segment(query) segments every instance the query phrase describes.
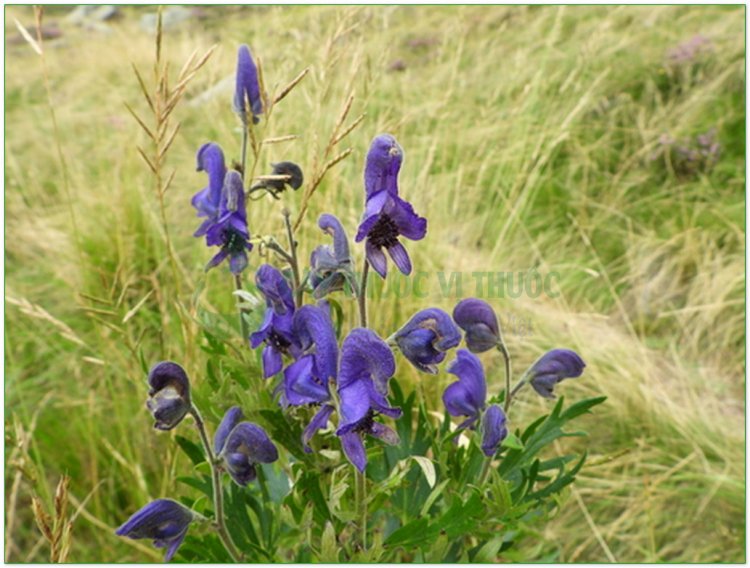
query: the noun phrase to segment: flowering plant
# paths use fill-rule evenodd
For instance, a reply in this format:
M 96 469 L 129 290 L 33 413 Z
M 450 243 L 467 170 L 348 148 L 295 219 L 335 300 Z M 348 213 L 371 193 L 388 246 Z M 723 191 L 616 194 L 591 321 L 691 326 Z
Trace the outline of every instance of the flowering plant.
M 548 413 L 524 425 L 515 420 L 512 403 L 522 394 L 553 398 L 562 380 L 581 376 L 586 365 L 575 351 L 554 348 L 541 356 L 512 386 L 511 356 L 492 306 L 474 297 L 460 301 L 450 314 L 434 306 L 419 311 L 391 333 L 380 333 L 368 323 L 367 286 L 371 278 L 388 278 L 388 257 L 403 275 L 412 272 L 412 261 L 404 243 L 424 239 L 429 224 L 399 192 L 399 173 L 406 153 L 392 134 L 375 135 L 364 160 L 364 206 L 354 242 L 365 242 L 360 251 L 351 246 L 346 225 L 328 211 L 316 223 L 333 242 L 317 244 L 303 267 L 295 232 L 305 214 L 307 201 L 327 170 L 350 153 L 344 151 L 309 179 L 297 224 L 291 221 L 289 209 L 296 191 L 306 183 L 302 168 L 284 157 L 268 176 L 252 176 L 259 161 L 264 126 L 273 110 L 301 78 L 272 98 L 265 93 L 260 67 L 246 45 L 239 48 L 233 106 L 242 129 L 241 164 L 227 168 L 222 148 L 213 141 L 198 146 L 197 169 L 206 173 L 209 184 L 191 198 L 201 223 L 194 234 L 214 250 L 204 270 L 224 270 L 230 275 L 239 298 L 237 335 L 220 335 L 206 317 L 200 318 L 207 361 L 205 370 L 186 370 L 180 357 L 153 365 L 148 373 L 148 406 L 158 430 L 180 431 L 174 438 L 194 466 L 176 479 L 187 489 L 178 501 L 161 497 L 133 513 L 116 532 L 121 537 L 152 540 L 155 546 L 167 549 L 165 559 L 214 562 L 337 561 L 488 562 L 513 558 L 512 546 L 555 509 L 557 495 L 572 482 L 585 461 L 585 455 L 549 455 L 548 447 L 565 436 L 581 435 L 564 430 L 566 424 L 605 400 L 601 396 L 566 406 L 561 396 Z M 246 208 L 271 206 L 281 200 L 287 244 L 269 235 L 251 236 Z M 421 387 L 405 384 L 398 371 L 412 365 L 424 380 L 444 382 L 443 408 L 430 407 Z M 503 356 L 505 387 L 500 393 L 489 390 L 481 354 L 495 349 Z M 344 326 L 347 307 L 356 314 L 357 326 Z M 186 421 L 195 424 L 198 442 L 185 431 Z M 331 137 L 338 143 L 360 122 Z M 364 260 L 361 272 L 355 271 L 354 255 Z M 273 199 L 262 205 L 254 198 L 266 194 Z M 248 145 L 254 161 L 248 165 Z

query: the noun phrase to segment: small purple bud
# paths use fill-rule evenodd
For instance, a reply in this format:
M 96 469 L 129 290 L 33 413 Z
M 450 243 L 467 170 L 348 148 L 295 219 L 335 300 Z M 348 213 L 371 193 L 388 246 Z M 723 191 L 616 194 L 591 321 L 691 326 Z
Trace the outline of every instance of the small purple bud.
M 241 115 L 244 121 L 247 114 L 247 104 L 249 102 L 253 123 L 259 123 L 259 117 L 263 112 L 263 103 L 261 97 L 257 68 L 250 51 L 248 45 L 241 45 L 238 51 L 238 55 L 236 77 L 236 86 L 233 104 L 234 111 Z
M 160 430 L 170 430 L 178 425 L 190 410 L 191 406 L 189 378 L 183 368 L 174 362 L 166 361 L 155 364 L 150 371 L 148 376 L 149 390 L 149 398 L 146 405 L 156 420 L 154 427 Z
M 405 357 L 418 369 L 426 373 L 437 374 L 437 364 L 443 361 L 448 350 L 457 346 L 461 340 L 461 332 L 447 313 L 437 308 L 429 308 L 421 311 L 414 315 L 393 337 L 396 344 Z
M 526 374 L 531 385 L 537 393 L 546 398 L 555 398 L 554 391 L 556 384 L 567 378 L 575 378 L 580 377 L 586 365 L 579 355 L 573 351 L 565 349 L 555 349 L 546 353 L 535 362 L 529 369 Z
M 257 463 L 272 463 L 278 459 L 278 451 L 263 428 L 250 422 L 241 422 L 235 426 L 228 435 L 221 451 L 218 457 L 222 460 L 226 470 L 238 485 L 245 486 L 256 478 L 257 474 L 256 467 Z M 229 410 L 224 420 L 235 418 L 228 415 L 233 409 Z
M 474 298 L 468 298 L 458 303 L 455 307 L 453 313 L 453 319 L 466 333 L 466 344 L 469 350 L 475 353 L 484 352 L 497 346 L 500 340 L 500 332 L 497 317 L 491 306 L 482 300 Z
M 486 456 L 491 457 L 496 453 L 503 440 L 507 437 L 508 433 L 506 425 L 506 416 L 503 410 L 497 405 L 490 405 L 482 415 L 481 426 L 482 441 L 481 445 L 482 449 Z

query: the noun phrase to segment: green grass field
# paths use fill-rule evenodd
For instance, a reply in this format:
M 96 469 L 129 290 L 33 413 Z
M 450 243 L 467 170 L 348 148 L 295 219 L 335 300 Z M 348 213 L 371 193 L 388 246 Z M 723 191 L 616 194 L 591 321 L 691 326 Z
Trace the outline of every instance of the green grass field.
M 372 324 L 384 337 L 428 303 L 451 311 L 457 297 L 442 295 L 435 272 L 558 272 L 560 295 L 492 299 L 502 319 L 528 323 L 526 334 L 505 329 L 515 369 L 521 370 L 545 350 L 560 345 L 580 352 L 588 366 L 582 378 L 564 383 L 566 399 L 605 394 L 609 400 L 581 422 L 590 436 L 565 443 L 589 448 L 589 459 L 553 521 L 521 545 L 529 562 L 745 562 L 745 8 L 657 6 L 603 7 L 298 7 L 204 8 L 205 16 L 165 31 L 163 50 L 174 76 L 193 50 L 219 45 L 171 115 L 182 126 L 166 157 L 165 172 L 177 172 L 164 204 L 178 267 L 169 262 L 153 177 L 135 149 L 149 142 L 123 104 L 148 114 L 131 62 L 151 80 L 153 37 L 137 25 L 146 8 L 126 8 L 107 34 L 64 24 L 62 8 L 47 10 L 44 23 L 60 20 L 63 37 L 44 42 L 44 61 L 25 41 L 5 43 L 5 470 L 6 560 L 44 562 L 51 553 L 35 524 L 30 499 L 36 494 L 50 511 L 59 477 L 70 474 L 70 512 L 74 517 L 70 562 L 155 561 L 160 556 L 147 545 L 115 537 L 112 530 L 148 499 L 168 495 L 186 462 L 169 438 L 152 432 L 141 361 L 180 360 L 199 384 L 205 364 L 198 325 L 189 321 L 196 290 L 216 312 L 232 314 L 231 281 L 223 270 L 201 271 L 211 252 L 191 235 L 197 224 L 189 198 L 206 183 L 204 174 L 195 172 L 195 151 L 205 141 L 219 141 L 231 159 L 239 157 L 239 128 L 230 108 L 232 86 L 213 88 L 234 72 L 236 45 L 248 42 L 262 61 L 266 87 L 273 93 L 309 65 L 309 76 L 276 108 L 266 138 L 297 134 L 297 139 L 264 147 L 258 170 L 281 158 L 296 161 L 310 175 L 350 92 L 355 92 L 350 118 L 366 112 L 364 120 L 340 145 L 353 153 L 331 171 L 313 196 L 301 236 L 303 259 L 322 239 L 314 222 L 323 210 L 338 214 L 352 236 L 364 202 L 361 174 L 368 143 L 379 132 L 393 132 L 405 150 L 401 189 L 430 224 L 425 240 L 408 245 L 416 269 L 428 272 L 426 298 L 376 299 L 370 308 Z M 277 203 L 268 198 L 249 206 L 251 233 L 282 235 L 282 205 L 299 212 L 302 190 Z M 399 381 L 420 382 L 435 409 L 449 376 L 426 377 L 401 364 Z M 5 16 L 6 42 L 17 35 L 14 17 L 34 32 L 32 7 L 8 7 Z M 702 150 L 697 137 L 711 131 L 720 148 L 690 161 L 686 150 Z M 519 401 L 520 416 L 540 413 L 550 404 L 527 393 Z M 503 383 L 499 354 L 485 359 L 495 393 Z M 262 261 L 253 253 L 251 269 Z

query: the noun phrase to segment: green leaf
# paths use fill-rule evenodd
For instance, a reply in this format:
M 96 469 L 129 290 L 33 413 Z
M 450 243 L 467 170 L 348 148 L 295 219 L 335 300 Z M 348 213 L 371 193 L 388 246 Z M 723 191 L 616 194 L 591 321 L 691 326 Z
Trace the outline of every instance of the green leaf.
M 206 461 L 202 448 L 190 440 L 179 435 L 176 435 L 175 440 L 179 446 L 192 462 L 195 466 Z
M 479 551 L 474 556 L 471 563 L 491 564 L 497 562 L 498 553 L 503 543 L 503 537 L 496 537 L 483 545 Z
M 513 433 L 509 433 L 507 437 L 503 441 L 501 446 L 517 450 L 523 450 L 524 446 L 523 442 L 515 435 Z
M 433 462 L 429 458 L 422 456 L 412 456 L 412 459 L 418 463 L 423 472 L 428 484 L 431 489 L 435 486 L 436 479 L 436 475 L 435 468 Z
M 339 548 L 334 527 L 330 521 L 327 521 L 321 538 L 320 556 L 319 561 L 326 563 L 335 563 L 339 561 L 338 555 L 339 551 Z

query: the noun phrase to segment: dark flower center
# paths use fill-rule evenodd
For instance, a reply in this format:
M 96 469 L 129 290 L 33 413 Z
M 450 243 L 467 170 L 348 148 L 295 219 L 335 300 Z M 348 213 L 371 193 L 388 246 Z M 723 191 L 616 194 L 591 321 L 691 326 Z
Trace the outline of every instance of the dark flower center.
M 372 429 L 374 422 L 375 412 L 370 408 L 367 413 L 357 424 L 353 431 L 357 433 L 369 433 Z
M 246 239 L 242 234 L 233 229 L 227 229 L 224 233 L 224 248 L 231 253 L 237 253 L 245 251 Z
M 399 230 L 396 224 L 387 214 L 381 214 L 378 220 L 368 233 L 368 238 L 374 247 L 380 248 L 382 247 L 389 248 L 398 243 Z
M 270 345 L 275 349 L 280 352 L 286 353 L 288 348 L 292 344 L 283 337 L 274 331 L 273 331 L 267 336 L 266 342 Z

